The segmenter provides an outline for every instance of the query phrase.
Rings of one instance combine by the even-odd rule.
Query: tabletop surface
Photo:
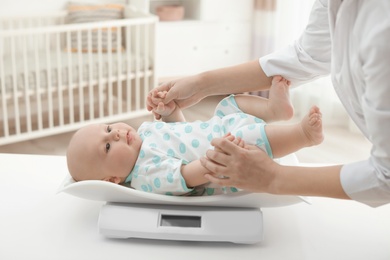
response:
[[[250,245],[216,242],[205,242],[171,241],[139,239],[109,239],[98,234],[97,223],[99,212],[103,202],[99,202],[82,199],[63,193],[56,193],[67,171],[65,156],[57,156],[0,154],[0,259],[109,259],[211,259],[279,259],[300,260],[305,259],[326,260],[362,259],[390,260],[390,204],[374,209],[356,202],[321,198],[311,198],[312,204],[301,203],[285,207],[269,208],[262,208],[264,227],[264,241],[257,244]]]

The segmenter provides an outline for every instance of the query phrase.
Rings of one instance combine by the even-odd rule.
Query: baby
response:
[[[288,125],[274,125],[264,123],[280,120],[285,120],[292,117],[293,111],[289,98],[289,82],[280,76],[276,76],[273,80],[268,99],[256,96],[246,95],[232,95],[225,98],[217,105],[213,117],[207,121],[184,122],[184,117],[181,110],[174,101],[164,105],[162,101],[166,94],[152,91],[148,98],[155,104],[154,113],[160,115],[163,121],[145,122],[139,127],[138,131],[124,123],[117,123],[108,125],[100,124],[94,124],[82,128],[75,133],[69,144],[67,152],[67,160],[69,171],[75,181],[90,180],[102,180],[120,184],[128,184],[134,189],[161,194],[172,195],[199,194],[203,192],[208,195],[232,192],[238,191],[233,187],[217,187],[210,185],[204,175],[208,172],[201,164],[199,159],[206,154],[207,149],[213,149],[209,142],[214,138],[224,137],[245,149],[246,145],[255,145],[262,149],[271,157],[277,158],[282,157],[303,148],[321,143],[323,139],[321,113],[317,107],[312,107],[309,112],[299,123]]]

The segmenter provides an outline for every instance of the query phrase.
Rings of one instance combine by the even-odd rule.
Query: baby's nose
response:
[[[113,140],[118,141],[120,138],[120,134],[119,130],[113,130],[109,133],[111,134],[111,138],[113,138]]]

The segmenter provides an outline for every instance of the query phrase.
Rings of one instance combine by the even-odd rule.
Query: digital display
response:
[[[199,216],[178,215],[177,215],[161,215],[160,227],[161,226],[184,227],[199,228],[201,227],[201,217]]]

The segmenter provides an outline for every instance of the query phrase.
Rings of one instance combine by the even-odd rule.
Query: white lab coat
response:
[[[362,132],[373,145],[369,160],[343,165],[341,172],[341,185],[350,198],[374,207],[382,205],[390,202],[390,0],[317,0],[313,7],[307,27],[299,39],[292,45],[282,50],[259,59],[260,64],[267,75],[281,75],[292,81],[292,85],[298,85],[331,73],[333,85],[347,112]]]

